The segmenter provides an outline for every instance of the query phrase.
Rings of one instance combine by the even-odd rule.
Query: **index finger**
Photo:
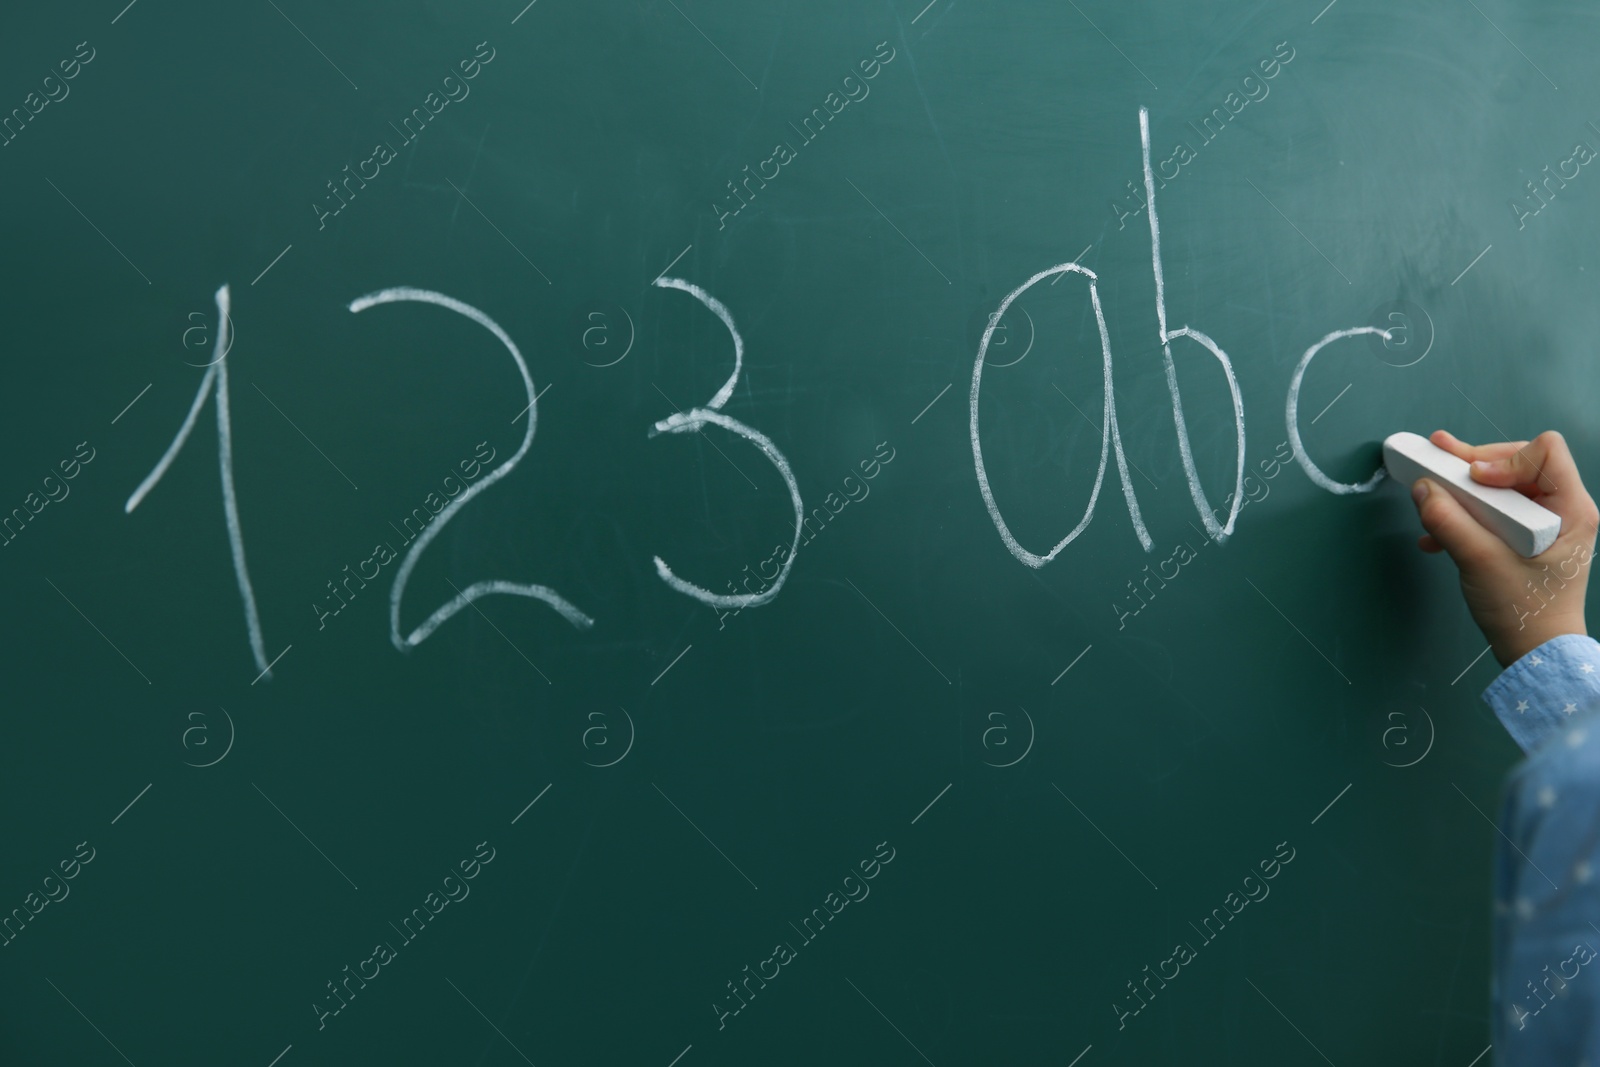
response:
[[[1569,521],[1591,525],[1595,518],[1595,504],[1583,484],[1574,459],[1562,435],[1555,431],[1546,431],[1524,446],[1506,455],[1473,461],[1472,477],[1482,484],[1511,487],[1538,486],[1538,501]]]
[[[1480,445],[1472,445],[1460,440],[1448,432],[1441,429],[1430,435],[1429,440],[1437,446],[1468,462],[1500,459],[1527,447],[1529,442],[1525,441],[1513,442],[1498,442]]]

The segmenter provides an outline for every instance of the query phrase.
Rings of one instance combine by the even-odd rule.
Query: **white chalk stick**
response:
[[[1425,476],[1445,486],[1470,514],[1524,557],[1533,557],[1548,549],[1560,533],[1561,521],[1559,516],[1513,489],[1482,485],[1471,478],[1469,464],[1413,432],[1398,432],[1383,441],[1384,466],[1391,477],[1406,487]]]

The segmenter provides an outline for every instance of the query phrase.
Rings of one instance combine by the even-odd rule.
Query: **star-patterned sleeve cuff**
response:
[[[1578,713],[1600,708],[1600,643],[1583,634],[1567,634],[1553,638],[1517,660],[1489,685],[1481,696],[1525,753],[1531,751],[1561,731],[1569,719]]]

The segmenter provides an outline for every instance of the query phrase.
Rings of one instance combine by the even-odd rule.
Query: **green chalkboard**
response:
[[[1001,3],[680,0],[223,4],[99,1],[8,13],[0,54],[0,162],[7,317],[0,485],[0,587],[6,596],[0,1058],[11,1064],[833,1064],[1468,1063],[1488,1045],[1490,813],[1516,749],[1476,697],[1497,669],[1461,604],[1449,562],[1417,553],[1415,512],[1393,483],[1370,484],[1382,436],[1403,429],[1495,441],[1559,427],[1594,465],[1597,198],[1596,12],[1575,2]]]

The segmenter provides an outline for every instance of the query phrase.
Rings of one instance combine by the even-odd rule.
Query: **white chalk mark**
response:
[[[276,257],[267,266],[250,284],[253,286],[269,271],[293,247],[291,243]]]
[[[1074,659],[1051,683],[1052,686],[1058,682],[1092,647],[1092,643],[1079,653]]]
[[[126,255],[122,250],[111,241],[88,216],[47,177],[45,179],[52,187],[85,221],[89,223],[104,240],[138,273],[146,280],[147,284],[153,284],[150,280]]]
[[[1277,213],[1332,267],[1349,284],[1353,284],[1350,278],[1328,257],[1321,250],[1292,220],[1277,207],[1255,183],[1247,178],[1247,182],[1262,198]]]
[[[1056,383],[1052,382],[1052,387],[1095,429],[1097,433],[1101,431],[1101,425],[1088,416]],[[1135,463],[1133,463],[1130,458],[1129,463],[1131,467],[1147,480],[1155,490],[1159,490],[1158,484]],[[1051,284],[1055,284],[1054,280]]]
[[[133,1063],[100,1029],[66,994],[59,989],[51,979],[45,979],[60,996],[70,1004],[79,1015],[85,1019],[96,1031],[131,1067],[136,1067]]]
[[[1292,1021],[1247,977],[1246,980],[1252,987],[1293,1029],[1327,1062],[1333,1067],[1333,1063]]]
[[[658,576],[673,589],[713,607],[722,608],[741,608],[758,606],[769,602],[777,596],[794,565],[803,527],[804,507],[795,477],[787,460],[769,438],[738,420],[712,410],[695,409],[674,415],[655,423],[650,435],[697,431],[707,423],[720,426],[753,442],[777,469],[787,484],[795,514],[794,536],[788,555],[770,586],[761,592],[730,595],[714,593],[678,577],[660,556],[653,557]]]
[[[943,788],[916,817],[910,822],[913,825],[934,806],[953,785],[953,781]]]
[[[162,478],[182,448],[194,426],[200,410],[212,389],[216,373],[216,364],[212,364],[203,377],[191,407],[171,444],[150,473],[140,484],[125,503],[125,513],[131,513]]]
[[[755,889],[759,892],[759,887],[714,843],[682,809],[652,781],[652,785],[674,808],[729,864],[734,869]]]
[[[418,645],[429,636],[444,622],[461,610],[483,596],[498,594],[521,596],[542,601],[550,606],[577,629],[588,629],[595,621],[547,586],[533,584],[523,584],[500,580],[487,580],[471,584],[434,612],[404,640],[407,645]],[[391,603],[398,611],[398,598]]]
[[[353,889],[359,891],[359,888],[303,831],[253,781],[251,784],[297,832],[351,885]]]
[[[1092,1044],[1086,1047],[1067,1067],[1076,1067],[1076,1065],[1091,1048],[1092,1050]]]
[[[702,435],[701,439],[712,447],[755,489],[759,490],[759,486],[709,437]],[[662,396],[673,409],[675,413],[681,413],[681,408],[653,382],[652,387]]]
[[[1339,0],[1331,0],[1322,10],[1318,15],[1311,20],[1311,24],[1315,25],[1318,20],[1330,10]]]
[[[1499,28],[1482,10],[1473,0],[1467,0],[1474,8],[1520,55],[1558,92],[1560,88],[1528,57],[1526,53]]]
[[[252,682],[251,685],[253,686],[265,677],[269,677],[269,673],[272,667],[276,665],[293,646],[290,644],[272,660]]]
[[[529,417],[521,445],[507,461],[452,500],[413,542],[396,573],[391,591],[390,634],[392,643],[401,651],[419,644],[444,622],[482,595],[501,594],[529,597],[549,604],[575,627],[590,628],[595,621],[547,586],[518,584],[499,580],[474,583],[443,605],[408,636],[400,636],[400,611],[405,588],[421,553],[467,503],[490,486],[507,476],[530,450],[536,430],[538,416],[534,384],[522,354],[508,334],[482,311],[441,293],[409,287],[395,287],[360,296],[348,306],[353,314],[378,305],[399,302],[421,302],[449,309],[484,327],[499,340],[513,358],[529,401]]]
[[[293,1046],[290,1043],[267,1067],[274,1067]]]
[[[1482,259],[1493,246],[1490,244],[1471,261],[1468,265],[1450,284],[1453,286],[1460,281],[1463,276],[1475,266],[1478,261]]]
[[[111,421],[113,425],[136,403],[153,386],[153,382],[147,385],[115,418]]]
[[[1474,1067],[1493,1047],[1491,1042],[1473,1061],[1466,1066],[1469,1067]]]
[[[953,386],[953,382],[947,385],[920,413],[911,421],[912,426]]]
[[[777,469],[787,485],[795,513],[795,530],[789,553],[772,584],[761,592],[730,595],[718,594],[678,577],[660,556],[653,557],[658,576],[674,590],[717,608],[744,608],[765,604],[777,596],[794,564],[803,529],[804,507],[797,483],[786,457],[768,437],[742,422],[721,413],[719,409],[730,398],[742,371],[743,342],[729,309],[703,289],[683,279],[662,277],[652,283],[658,287],[679,290],[692,296],[714,313],[728,330],[734,344],[734,367],[731,375],[706,406],[676,413],[655,423],[649,434],[698,432],[706,424],[716,425],[739,435],[756,445]]]
[[[1112,840],[1056,784],[1052,782],[1052,787],[1066,799],[1074,808],[1119,854],[1134,869],[1155,889],[1159,892],[1159,887]]]
[[[148,784],[140,792],[123,810],[111,821],[111,825],[115,825],[118,820],[140,799],[153,786],[153,782]]]
[[[1323,658],[1349,684],[1354,684],[1312,640],[1272,601],[1247,576],[1245,579],[1258,594]]]
[[[1131,66],[1150,84],[1154,90],[1159,91],[1159,87],[1130,59],[1124,51],[1089,18],[1073,0],[1068,0],[1069,4],[1108,42],[1124,59]]]
[[[674,1067],[693,1046],[690,1044],[676,1057],[669,1063],[668,1067]]]
[[[1453,686],[1459,682],[1471,668],[1489,652],[1491,646],[1486,646],[1463,670],[1450,684]]]
[[[452,987],[496,1032],[530,1067],[533,1067],[533,1062],[523,1053],[521,1049],[512,1042],[489,1017],[448,978],[444,978]]]
[[[1352,781],[1327,805],[1310,823],[1313,825],[1333,806],[1338,802],[1353,785]]]
[[[898,233],[949,284],[954,284],[944,273],[881,209],[856,186],[854,182],[846,178],[847,183],[851,184],[852,188]]]
[[[325,60],[334,69],[350,84],[354,90],[359,91],[359,87],[337,66],[317,44],[313,41],[271,0],[266,1],[308,42]]]
[[[539,794],[513,819],[511,824],[514,825],[551,788],[554,783],[549,783]]]
[[[854,982],[847,978],[845,979],[860,996],[899,1034],[906,1043],[916,1051],[930,1066],[934,1067],[933,1063],[904,1033],[900,1028],[889,1019],[887,1015],[856,986]]]
[[[515,25],[520,18],[537,3],[537,0],[531,0],[522,10],[518,15],[514,17],[511,24]]]
[[[554,284],[544,273],[482,210],[450,179],[446,178],[447,182],[496,232],[511,247],[546,281],[548,286]]]
[[[953,684],[923,651],[869,598],[855,584],[852,580],[846,578],[847,583],[894,629],[948,684]]]
[[[913,25],[935,5],[939,0],[930,0],[930,2],[923,8],[921,12],[911,20],[911,25]]]
[[[1155,188],[1151,160],[1148,109],[1141,107],[1139,112],[1143,170],[1147,196],[1147,212],[1150,230],[1159,335],[1163,346],[1164,361],[1181,456],[1195,505],[1206,528],[1219,543],[1230,535],[1244,498],[1245,432],[1241,393],[1228,357],[1208,336],[1187,326],[1171,331],[1167,329],[1163,268],[1160,250],[1159,225],[1155,203]],[[1220,362],[1231,392],[1237,433],[1237,470],[1233,504],[1226,524],[1217,524],[1199,479],[1184,418],[1170,340],[1187,336],[1209,350]]]
[[[1381,463],[1369,479],[1360,483],[1341,483],[1335,481],[1322,472],[1310,458],[1303,443],[1298,426],[1298,400],[1305,372],[1317,353],[1336,340],[1361,335],[1377,335],[1388,341],[1391,337],[1390,332],[1376,327],[1365,326],[1331,332],[1306,350],[1295,369],[1287,394],[1286,407],[1286,426],[1295,459],[1314,484],[1336,494],[1349,494],[1370,492],[1385,478],[1386,472]]]
[[[1007,363],[996,363],[989,365],[996,369],[1008,368],[1021,362],[1031,351],[1037,338],[1036,325],[1025,307],[1021,307],[1020,310],[1030,329],[1030,337],[1021,355]],[[1054,280],[1059,281],[1060,275]],[[1002,343],[1007,343],[1003,339]]]
[[[1318,415],[1311,420],[1313,425],[1347,392],[1353,385],[1353,381],[1340,391]]]
[[[731,336],[734,347],[734,366],[729,378],[704,407],[719,411],[730,398],[742,371],[744,347],[742,338],[727,307],[699,286],[680,278],[658,277],[652,284],[657,287],[682,291],[692,296],[713,312],[722,322]]]
[[[512,425],[531,409],[533,403],[543,396],[553,386],[553,382],[547,384],[544,388],[535,393],[533,402],[526,406],[511,419]]]
[[[1234,411],[1237,459],[1234,498],[1226,524],[1218,524],[1213,514],[1198,475],[1182,410],[1176,373],[1169,342],[1163,346],[1167,380],[1173,403],[1173,412],[1179,440],[1180,450],[1193,500],[1203,523],[1219,544],[1233,532],[1236,518],[1244,500],[1245,428],[1241,391],[1227,356],[1210,337],[1187,326],[1168,334],[1168,341],[1186,336],[1200,344],[1214,355],[1222,367],[1230,389]],[[1154,220],[1153,201],[1150,216]]]
[[[652,284],[659,284],[661,280],[683,257],[693,247],[691,243],[670,262],[658,275]]]
[[[125,513],[131,513],[162,478],[186,442],[208,394],[215,397],[218,434],[218,453],[225,520],[236,578],[244,608],[249,643],[255,664],[264,674],[269,670],[255,596],[246,561],[234,479],[231,415],[226,357],[231,348],[231,295],[229,286],[225,283],[213,294],[218,313],[218,328],[214,349],[216,356],[209,366],[188,412],[169,448],[125,503]]]
[[[85,613],[83,613],[71,599],[67,597],[53,581],[46,577],[46,581],[54,587],[60,596],[73,607],[75,611],[89,623],[102,637],[130,666],[146,680],[147,684],[153,684],[133,662],[123,653],[119,647],[115,645]]]
[[[668,0],[669,4],[706,40],[756,91],[760,91],[759,86],[746,75],[732,60],[695,22],[672,0]]]
[[[473,602],[474,598],[466,598],[462,590],[447,578],[446,580],[462,599],[464,604],[469,604],[506,642],[512,648],[549,684],[553,684],[548,677],[482,610]],[[513,588],[542,591],[538,593],[530,592],[526,594],[550,602],[549,597],[555,597],[556,601],[561,601],[553,592],[542,586],[521,586]],[[557,610],[561,611],[560,603],[552,603]],[[488,590],[494,592],[503,592],[507,590]],[[492,583],[477,583],[481,585]],[[512,583],[501,583],[507,585]]]
[[[986,328],[975,360],[970,397],[970,432],[976,473],[981,493],[992,520],[1008,549],[1018,560],[1031,567],[1038,568],[1049,562],[1082,533],[1092,519],[1105,474],[1110,450],[1113,444],[1125,498],[1136,534],[1147,552],[1154,546],[1142,520],[1117,426],[1110,340],[1097,288],[1097,275],[1075,263],[1065,263],[1039,271],[1005,297]],[[1089,280],[1089,295],[1098,326],[1102,352],[1104,404],[1099,465],[1089,500],[1082,518],[1074,529],[1043,556],[1022,548],[1002,517],[989,482],[981,450],[979,406],[981,380],[986,354],[997,324],[1020,295],[1043,279],[1065,272],[1080,273]]]
[[[252,382],[253,387],[310,445],[355,489],[359,492],[359,487],[327,455],[266,393],[256,383]]]
[[[133,6],[139,1],[137,0],[130,0],[130,1],[111,22],[113,25]]]
[[[653,686],[669,671],[693,646],[690,644],[676,656],[650,684]]]
[[[228,362],[221,358],[216,364],[215,393],[219,462],[225,519],[235,570],[236,580],[245,609],[249,642],[257,667],[270,679],[270,665],[267,661],[257,605],[247,566],[234,477],[234,470]],[[229,313],[230,297],[228,286],[224,285],[217,291],[216,300],[219,313],[218,342],[224,352],[230,346],[231,320]]]
[[[1073,258],[1072,263],[1081,263],[1082,259],[1086,256],[1093,246],[1093,241],[1085,247],[1079,255]],[[1059,275],[1051,281],[1052,287],[1059,282],[1064,275]]]

